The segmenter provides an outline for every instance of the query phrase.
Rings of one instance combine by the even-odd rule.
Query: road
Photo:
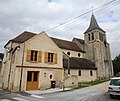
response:
[[[41,95],[37,94],[36,95],[22,94],[22,93],[20,94],[16,93],[6,94],[0,95],[0,101],[120,101],[120,99],[110,99],[108,93],[106,92],[97,91],[85,88],[83,89],[78,89],[73,91],[61,92],[54,93]]]

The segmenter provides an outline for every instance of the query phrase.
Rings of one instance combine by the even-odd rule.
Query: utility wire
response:
[[[45,31],[48,32],[57,28],[59,28],[59,27],[69,23],[73,23],[74,22],[81,17],[90,13],[93,11],[94,11],[108,5],[116,1],[117,0],[113,0],[111,1],[106,3],[100,6],[86,12],[72,19],[58,25],[54,27],[47,30]]]
[[[98,11],[96,11],[96,15],[98,15],[102,13],[107,9],[109,9],[117,5],[118,5],[117,1],[116,3],[111,5],[112,6],[109,6],[104,9],[102,9]],[[86,20],[84,20],[81,22],[82,21],[77,22],[77,24],[85,22],[86,22],[87,18]],[[66,26],[62,26],[65,28],[69,27],[70,26],[69,24]],[[76,23],[76,21],[80,20],[78,19],[79,20],[75,20],[71,25]],[[68,30],[67,28],[66,30]],[[119,1],[119,3],[120,3],[120,2]],[[71,28],[69,28],[69,29],[70,29]]]

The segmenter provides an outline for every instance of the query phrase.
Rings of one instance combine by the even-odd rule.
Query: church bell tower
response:
[[[86,54],[86,58],[92,61],[95,65],[96,68],[97,66],[97,75],[98,79],[111,78],[109,77],[113,76],[113,68],[111,59],[110,50],[109,43],[107,43],[105,31],[99,27],[99,26],[95,18],[94,14],[92,14],[90,24],[88,28],[84,33],[85,47]]]

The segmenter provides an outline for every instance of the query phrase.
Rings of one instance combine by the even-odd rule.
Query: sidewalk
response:
[[[63,91],[63,89],[57,88],[51,88],[53,89],[43,90],[35,90],[25,91],[26,93],[31,94],[46,94],[58,92]],[[64,91],[72,89],[70,88],[65,88]]]
[[[0,88],[0,95],[12,93],[11,91],[5,90],[4,90]]]

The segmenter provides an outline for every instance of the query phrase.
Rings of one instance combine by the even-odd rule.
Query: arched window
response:
[[[93,71],[91,69],[90,74],[90,76],[93,76]]]
[[[90,34],[88,34],[88,39],[90,42]]]
[[[50,75],[50,79],[52,79],[52,75]]]
[[[94,33],[92,33],[92,40],[94,40]]]
[[[78,75],[81,76],[81,70],[79,70]]]

